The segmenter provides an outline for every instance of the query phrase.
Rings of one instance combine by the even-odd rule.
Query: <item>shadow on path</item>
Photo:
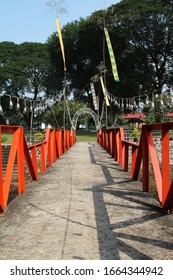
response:
[[[147,222],[151,225],[151,221],[155,222],[166,215],[158,205],[157,207],[157,200],[154,206],[152,203],[156,200],[148,194],[141,191],[135,186],[136,182],[132,181],[128,174],[124,172],[125,178],[121,177],[122,171],[119,167],[107,153],[104,154],[105,162],[102,160],[104,151],[96,144],[94,144],[89,147],[89,152],[91,163],[100,166],[103,172],[106,182],[107,183],[93,186],[92,189],[85,189],[85,191],[92,191],[94,203],[97,229],[100,253],[100,259],[104,259],[108,260],[113,259],[118,260],[122,259],[122,255],[126,254],[126,259],[141,260],[147,260],[154,259],[150,253],[151,252],[144,247],[150,245],[154,246],[156,251],[163,249],[169,250],[170,258],[173,258],[173,243],[169,241],[161,240],[163,238],[154,238],[150,236],[147,236]],[[117,169],[114,175],[115,177],[113,178],[108,167],[112,166],[112,161]],[[113,220],[117,222],[111,224],[109,214],[110,206],[112,212]],[[137,234],[142,227],[144,229],[144,233]],[[162,258],[162,255],[158,255],[157,259]],[[109,202],[105,197],[109,197]],[[120,217],[122,214],[122,220]]]

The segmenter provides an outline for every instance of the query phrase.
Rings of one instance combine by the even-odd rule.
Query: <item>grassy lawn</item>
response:
[[[91,132],[87,130],[88,131],[84,130],[77,130],[76,133],[76,137],[78,142],[87,142],[92,141],[96,142],[97,140],[97,133],[95,132]]]
[[[88,131],[82,130],[77,130],[76,133],[77,137],[77,141],[80,142],[93,142],[91,141],[96,142],[97,140],[97,136],[96,132],[91,132],[87,130]],[[5,144],[10,144],[12,142],[12,138],[13,134],[9,134],[3,133],[2,136],[2,143]]]
[[[2,133],[1,138],[1,140],[3,144],[11,144],[12,140],[13,134],[9,133]]]

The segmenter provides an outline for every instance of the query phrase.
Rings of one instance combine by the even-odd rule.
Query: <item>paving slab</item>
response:
[[[18,196],[9,203],[4,214],[0,214],[0,259],[3,260],[37,260],[148,260],[173,259],[173,215],[168,215],[161,208],[157,200],[147,193],[142,192],[142,188],[141,183],[132,181],[128,173],[125,173],[109,155],[96,143],[78,142],[59,159],[48,169],[46,174],[40,175],[39,180],[28,185],[25,194]]]

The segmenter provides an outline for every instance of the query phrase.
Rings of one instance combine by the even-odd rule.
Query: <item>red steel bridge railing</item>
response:
[[[150,192],[150,183],[151,177],[150,166],[152,166],[159,201],[162,207],[169,213],[171,213],[173,209],[173,183],[171,171],[170,158],[171,153],[170,142],[170,131],[173,130],[173,121],[168,123],[163,123],[144,125],[143,124],[139,144],[125,140],[124,135],[124,129],[122,128],[109,129],[100,131],[98,131],[98,141],[101,146],[118,162],[118,165],[123,167],[124,171],[128,171],[129,167],[129,162],[131,159],[131,175],[132,179],[137,180],[141,169],[141,163],[142,165],[142,189],[146,192]],[[155,131],[160,131],[161,135],[161,159],[159,162],[158,154],[154,140],[153,133]]]
[[[46,172],[46,168],[52,166],[52,163],[56,161],[65,152],[73,145],[74,145],[76,140],[75,131],[63,130],[50,129],[46,129],[45,140],[41,142],[28,146],[25,137],[24,132],[22,127],[1,125],[0,128],[0,213],[3,213],[7,205],[8,201],[13,172],[14,167],[16,158],[17,157],[18,184],[18,194],[24,193],[26,188],[25,183],[25,165],[26,165],[32,180],[37,180],[39,172],[38,171],[38,160],[39,158],[41,172],[44,173]],[[3,133],[12,133],[12,141],[9,154],[6,169],[3,177],[3,171],[2,146],[1,137]]]

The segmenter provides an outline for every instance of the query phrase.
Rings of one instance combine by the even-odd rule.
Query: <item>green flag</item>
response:
[[[104,31],[106,39],[108,49],[111,62],[113,75],[114,77],[114,79],[116,82],[120,82],[118,75],[117,67],[113,51],[112,46],[109,35],[107,28],[104,28]]]

